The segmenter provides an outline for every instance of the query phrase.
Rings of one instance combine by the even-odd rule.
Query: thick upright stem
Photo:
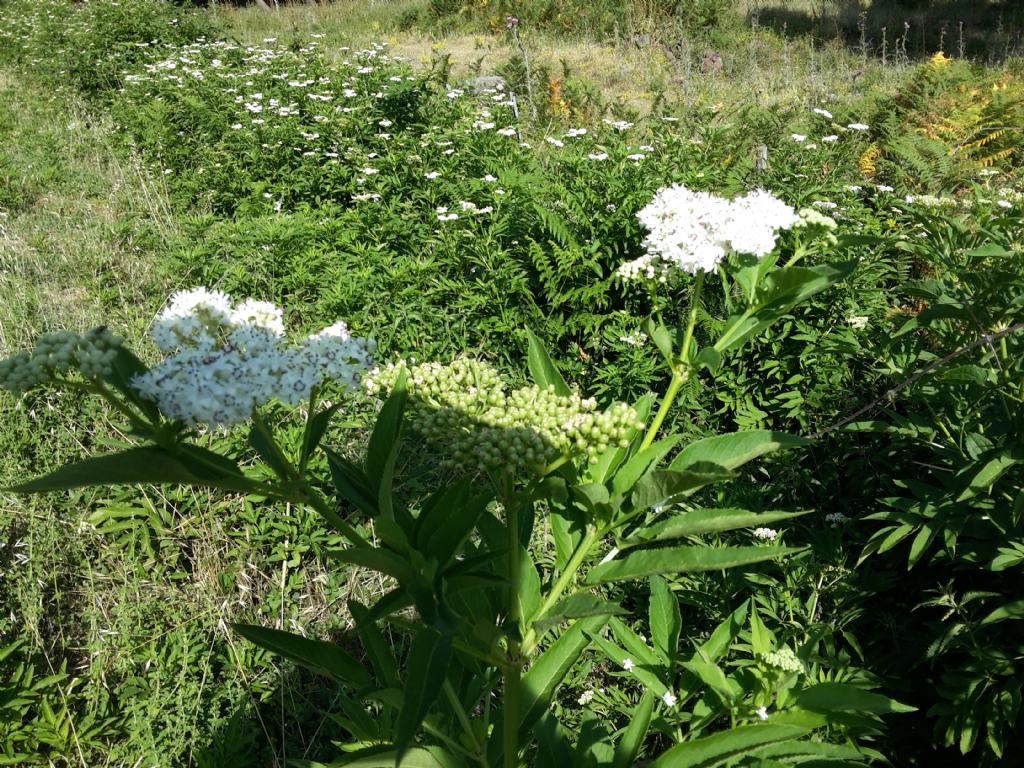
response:
[[[541,619],[556,604],[572,581],[595,543],[601,538],[596,528],[589,527],[547,596],[543,602],[536,616]],[[532,627],[525,632],[521,652],[527,656],[535,649],[540,638]]]
[[[693,365],[690,356],[690,347],[693,337],[705,276],[705,271],[698,271],[695,278],[694,291],[691,301],[686,330],[679,354],[679,362],[673,366],[672,378],[653,421],[640,447],[640,451],[648,448],[654,441],[681,387],[688,379],[693,369]]]
[[[510,663],[503,669],[504,687],[503,713],[504,717],[503,747],[505,768],[518,768],[518,731],[520,719],[521,655],[520,639],[522,635],[520,626],[522,615],[520,600],[520,547],[518,502],[510,494],[502,501],[506,506],[506,519],[508,543],[509,604],[507,653]]]

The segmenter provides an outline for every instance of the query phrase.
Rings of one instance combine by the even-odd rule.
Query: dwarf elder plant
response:
[[[775,450],[801,445],[803,439],[762,430],[724,434],[684,444],[679,434],[662,434],[662,427],[684,384],[711,377],[729,355],[803,301],[849,275],[853,263],[805,265],[803,260],[833,243],[834,222],[757,191],[732,201],[676,186],[661,190],[639,216],[648,231],[645,256],[622,266],[621,276],[661,291],[692,275],[686,324],[672,329],[652,317],[648,330],[672,375],[666,393],[603,407],[567,385],[535,335],[528,335],[531,385],[512,390],[493,368],[462,358],[449,364],[396,362],[370,370],[373,343],[352,337],[342,322],[301,340],[289,340],[279,307],[200,288],[177,294],[154,320],[151,336],[165,357],[150,369],[106,330],[44,335],[34,349],[0,362],[0,385],[17,394],[45,385],[95,392],[127,423],[139,446],[72,464],[14,489],[26,493],[108,484],[157,483],[199,485],[311,508],[339,533],[346,545],[327,555],[341,567],[375,570],[389,587],[373,605],[348,602],[354,632],[340,644],[255,625],[234,625],[244,638],[339,682],[346,693],[338,717],[352,736],[340,765],[409,766],[633,765],[642,755],[658,766],[726,765],[763,753],[784,762],[800,759],[856,759],[866,752],[802,738],[830,722],[824,713],[845,693],[833,686],[793,700],[784,698],[802,666],[791,650],[777,649],[755,612],[750,617],[753,650],[763,661],[758,697],[742,712],[738,697],[717,710],[700,712],[707,729],[683,737],[684,704],[715,668],[713,662],[736,637],[748,609],[743,605],[682,665],[679,604],[661,575],[727,569],[781,557],[793,550],[766,541],[752,546],[710,546],[696,541],[698,535],[758,527],[801,514],[698,507],[682,503],[700,488],[727,481],[746,463]],[[626,728],[584,751],[550,712],[553,698],[586,649],[594,644],[645,687]],[[338,389],[357,386],[382,402],[362,462],[323,442],[339,406]],[[616,629],[630,656],[604,635],[628,611],[608,598],[608,585],[651,579],[650,623],[656,651]],[[396,492],[395,468],[402,443],[417,445],[446,469],[450,482],[412,504]],[[206,429],[249,425],[249,445],[266,466],[261,475],[199,444]],[[716,339],[699,339],[695,329],[705,289],[719,287],[728,314]],[[291,447],[276,437],[267,410],[284,405],[304,421],[301,442]],[[776,247],[779,230],[792,230],[793,250],[784,261]],[[875,712],[892,710],[885,698],[854,700]],[[652,722],[665,737],[649,738]]]

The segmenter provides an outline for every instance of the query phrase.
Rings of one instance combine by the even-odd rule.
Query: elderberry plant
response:
[[[841,683],[810,685],[789,696],[806,667],[791,649],[777,646],[751,607],[749,641],[756,657],[750,674],[728,678],[715,663],[740,635],[749,608],[745,603],[691,655],[681,652],[679,604],[661,575],[726,569],[776,559],[795,551],[756,531],[800,514],[700,507],[687,501],[698,489],[733,478],[742,465],[775,450],[803,445],[804,439],[767,431],[736,432],[683,443],[683,435],[661,433],[684,383],[708,384],[726,356],[803,301],[849,275],[853,263],[798,265],[836,243],[827,217],[798,212],[763,190],[731,202],[676,186],[661,191],[639,217],[648,230],[647,254],[619,272],[663,291],[680,271],[693,275],[686,327],[672,330],[653,318],[647,330],[672,372],[666,393],[602,407],[567,384],[535,335],[528,332],[531,385],[512,390],[491,366],[466,358],[446,364],[394,362],[367,373],[374,344],[351,336],[342,322],[298,341],[288,341],[281,309],[199,288],[175,296],[154,322],[152,336],[166,357],[150,369],[105,331],[44,337],[36,349],[0,364],[3,385],[17,394],[47,383],[86,390],[107,398],[144,446],[79,462],[14,489],[27,493],[115,483],[165,483],[202,485],[310,507],[340,534],[346,545],[328,554],[338,564],[377,572],[388,589],[372,606],[349,601],[353,636],[337,644],[258,625],[234,625],[241,636],[341,683],[350,742],[339,765],[516,768],[526,765],[631,767],[643,756],[655,766],[730,765],[755,754],[822,759],[871,759],[869,750],[808,739],[812,731],[831,728],[852,708],[894,712],[896,703]],[[559,687],[591,645],[644,685],[628,726],[582,749],[550,710]],[[339,405],[322,400],[329,387],[353,388],[360,379],[368,396],[383,401],[361,463],[323,442]],[[452,479],[423,500],[407,500],[396,489],[397,457],[408,433],[419,435]],[[256,479],[236,461],[195,444],[201,430],[251,422],[250,444],[271,470],[271,479]],[[617,617],[629,612],[611,599],[608,585],[650,579],[652,649]],[[300,450],[288,451],[278,442],[263,412],[271,402],[291,407],[304,422]],[[715,338],[700,338],[695,323],[710,281],[719,283],[726,312]],[[753,546],[709,546],[696,536],[755,528]],[[793,228],[794,253],[780,267],[777,234]],[[408,653],[386,640],[383,627],[408,639]],[[316,476],[315,454],[324,455],[331,479]]]

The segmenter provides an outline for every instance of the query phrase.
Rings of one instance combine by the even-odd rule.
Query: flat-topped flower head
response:
[[[371,361],[372,341],[354,339],[341,321],[297,343],[288,342],[284,333],[283,311],[271,302],[249,299],[235,304],[229,295],[200,288],[176,294],[152,324],[151,334],[159,347],[170,354],[148,371],[131,382],[140,393],[156,402],[166,416],[192,426],[237,424],[249,419],[253,409],[275,399],[294,407],[308,400],[313,390],[330,380],[346,387],[353,386]]]
[[[651,202],[636,215],[649,232],[643,242],[648,251],[645,255],[620,267],[619,274],[626,279],[641,277],[664,279],[673,269],[693,274],[713,271],[730,251],[762,256],[774,249],[778,230],[790,229],[798,220],[792,207],[765,191],[757,190],[731,201],[706,192],[693,191],[682,185],[676,184],[658,191]]]
[[[490,471],[507,469],[515,473],[541,473],[546,466],[562,457],[583,456],[593,460],[611,446],[627,444],[631,431],[642,427],[634,408],[619,402],[602,411],[594,400],[582,398],[579,394],[560,395],[551,388],[528,386],[509,391],[496,370],[479,360],[459,359],[448,365],[432,363],[413,365],[400,361],[375,370],[363,380],[369,394],[384,396],[392,389],[399,375],[405,373],[412,427],[429,442],[444,446],[451,466]]]

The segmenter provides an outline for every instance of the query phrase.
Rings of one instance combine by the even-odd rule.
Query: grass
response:
[[[880,89],[894,90],[905,71],[906,62],[870,60],[838,39],[822,40],[808,36],[788,36],[760,23],[758,15],[736,17],[727,32],[694,34],[671,24],[655,27],[640,18],[632,23],[638,32],[624,31],[605,40],[523,28],[520,34],[534,70],[546,73],[551,88],[574,82],[577,91],[586,94],[579,105],[600,113],[646,112],[656,103],[671,112],[693,107],[746,103],[791,106],[858,96]],[[251,6],[220,11],[219,19],[241,41],[253,44],[271,36],[305,38],[319,34],[319,43],[332,57],[345,58],[348,49],[386,40],[393,52],[423,67],[448,58],[453,81],[502,72],[519,51],[505,31],[488,32],[464,22],[442,26],[428,23],[427,3],[404,0],[394,2],[360,3],[349,1],[322,6],[288,5],[271,14]],[[721,70],[707,65],[704,60],[716,51],[722,58]],[[414,11],[419,11],[418,22],[404,28],[401,21]]]
[[[74,670],[76,683],[61,683],[56,702],[79,701],[66,712],[66,741],[52,747],[72,765],[277,766],[286,758],[316,757],[311,745],[328,743],[332,691],[274,661],[227,630],[229,621],[257,621],[279,627],[338,626],[347,620],[339,599],[381,593],[385,586],[324,568],[314,550],[330,543],[324,531],[292,509],[272,515],[259,499],[223,498],[196,492],[152,490],[23,499],[0,493],[0,633],[28,636],[45,671]],[[107,324],[137,345],[153,312],[181,278],[164,270],[168,252],[186,246],[159,177],[149,176],[135,156],[117,148],[116,127],[80,101],[0,70],[0,357],[22,347],[41,331]],[[649,39],[634,39],[633,30],[605,41],[525,29],[522,36],[532,65],[574,101],[571,120],[593,119],[603,114],[700,107],[726,111],[737,104],[818,105],[896,89],[908,62],[880,59],[877,51],[780,31],[770,4],[753,1],[727,36],[685,35],[678,29],[649,30]],[[427,67],[450,59],[453,80],[504,70],[519,51],[507,35],[483,33],[464,24],[442,29],[409,20],[427,6],[422,0],[346,1],[327,6],[286,6],[279,13],[221,8],[215,14],[242,41],[321,35],[321,45],[343,58],[342,48],[387,39],[395,52]],[[58,392],[0,404],[0,486],[108,447],[123,436],[72,395]],[[840,6],[831,4],[819,16],[810,2],[801,4],[816,24],[828,25]],[[700,66],[710,51],[721,52],[722,70]]]
[[[294,724],[312,722],[309,680],[282,677],[267,656],[241,644],[227,631],[230,620],[253,620],[269,604],[281,626],[322,621],[335,594],[368,588],[328,579],[320,562],[292,543],[317,535],[306,518],[262,519],[257,503],[190,492],[115,490],[24,498],[0,491],[0,637],[30,637],[40,675],[74,670],[75,683],[60,683],[51,705],[63,738],[45,748],[76,766],[277,765],[285,753],[302,754],[304,734]],[[83,330],[103,323],[138,346],[150,319],[176,281],[161,265],[178,232],[159,179],[146,175],[136,157],[117,151],[111,122],[70,95],[50,92],[0,69],[0,357],[23,348],[39,333],[64,328]],[[17,400],[5,397],[0,402],[0,488],[126,439],[92,403],[70,393],[57,391]],[[270,696],[274,720],[260,710]]]

